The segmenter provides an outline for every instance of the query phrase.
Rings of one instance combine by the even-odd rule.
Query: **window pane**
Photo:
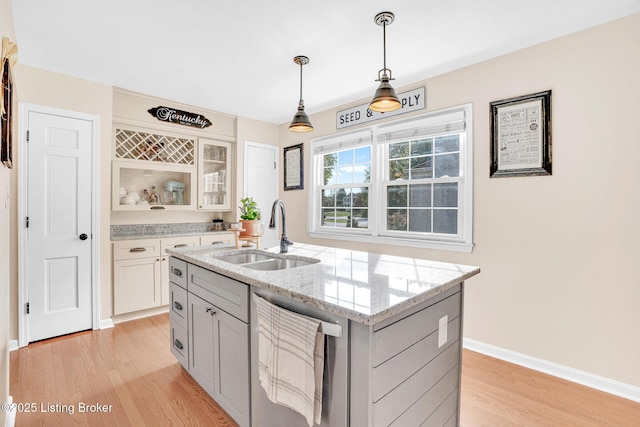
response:
[[[409,188],[410,193],[409,194],[409,207],[431,207],[431,184],[421,184],[419,185],[411,185]]]
[[[335,223],[336,227],[351,227],[351,214],[350,209],[336,209],[335,218]]]
[[[335,191],[333,190],[324,189],[323,191],[322,189],[322,206],[325,207],[334,207],[335,205]]]
[[[333,209],[322,209],[322,214],[321,225],[324,226],[335,226],[335,210]]]
[[[434,184],[434,207],[458,207],[458,183],[447,183],[443,184]]]
[[[336,191],[336,205],[337,207],[341,207],[345,206],[344,204],[345,200],[350,200],[348,199],[347,198],[347,190],[351,189],[347,189],[341,188]],[[350,204],[346,205],[350,207]]]
[[[455,177],[459,176],[459,153],[452,154],[448,154],[435,156],[435,177],[437,178],[446,176],[451,177]]]
[[[336,182],[336,173],[335,168],[330,168],[326,167],[328,168],[324,168],[324,185],[334,185]]]
[[[406,184],[401,186],[387,186],[387,207],[407,207],[407,188]]]
[[[363,187],[361,188],[353,188],[352,191],[353,196],[352,205],[355,207],[368,207],[368,187]]]
[[[404,159],[402,160],[394,160],[389,162],[389,180],[405,179],[409,179],[409,159]]]
[[[337,159],[337,155],[336,153],[333,153],[329,154],[325,154],[323,157],[323,166],[326,167],[332,167],[336,165]]]
[[[394,230],[407,231],[407,209],[387,209],[387,230]]]
[[[356,164],[354,168],[354,178],[353,183],[366,183],[370,182],[370,163],[365,164]]]
[[[336,154],[338,154],[338,161],[340,165],[350,164],[354,164],[353,157],[353,150],[352,149],[348,150],[342,151]]]
[[[348,188],[343,190],[342,189],[340,190],[341,198],[339,202],[339,205],[346,208],[352,206],[352,202],[353,194],[352,195],[351,189]]]
[[[411,144],[411,156],[417,156],[429,154],[432,154],[432,138],[427,139],[414,141]]]
[[[435,137],[435,153],[444,153],[455,152],[459,151],[459,135],[451,135],[439,137]]]
[[[410,209],[409,212],[409,231],[418,232],[431,232],[431,209]]]
[[[419,157],[411,158],[411,179],[432,178],[433,174],[433,160],[431,156],[425,156]]]
[[[371,159],[371,148],[372,147],[368,146],[366,147],[362,147],[355,149],[355,162],[358,163],[370,163]]]
[[[340,166],[339,169],[337,181],[338,184],[348,184],[353,183],[353,167],[354,166],[351,165],[347,166]]]
[[[399,143],[395,143],[389,144],[389,158],[394,159],[394,158],[409,157],[409,142],[401,142]]]
[[[453,234],[457,234],[457,215],[458,211],[455,209],[439,209],[433,211],[433,232],[436,233]]]
[[[352,228],[368,228],[368,209],[354,209],[351,221]]]

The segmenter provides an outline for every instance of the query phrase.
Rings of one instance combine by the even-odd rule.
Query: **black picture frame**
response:
[[[283,156],[284,158],[284,191],[293,190],[299,190],[304,188],[304,166],[303,143],[284,148]]]
[[[551,90],[511,98],[490,103],[491,155],[490,178],[505,177],[547,175],[552,175],[551,134]]]
[[[1,80],[4,111],[0,118],[1,123],[0,146],[0,161],[8,168],[13,168],[12,141],[13,104],[13,83],[11,75],[9,61],[5,60],[2,69],[2,76]]]

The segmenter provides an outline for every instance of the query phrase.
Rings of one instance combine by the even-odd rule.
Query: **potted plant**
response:
[[[256,236],[261,234],[260,217],[260,210],[252,197],[246,197],[240,200],[242,204],[239,208],[240,208],[241,215],[240,215],[242,227],[245,231],[241,232],[239,236]]]

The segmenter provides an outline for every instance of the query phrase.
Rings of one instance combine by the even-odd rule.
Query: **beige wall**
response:
[[[10,337],[10,261],[12,257],[10,251],[10,245],[8,237],[10,233],[10,207],[14,205],[14,196],[10,200],[9,196],[16,194],[11,191],[11,181],[9,169],[0,164],[0,403],[6,402],[9,395],[9,355],[8,344]],[[12,15],[11,0],[0,0],[0,40],[4,36],[15,42],[15,36]],[[6,411],[0,411],[0,426],[5,424]]]
[[[420,82],[399,91],[426,85],[427,111],[473,102],[474,122],[474,251],[470,254],[391,246],[361,244],[309,238],[306,231],[308,172],[304,191],[281,192],[289,212],[297,212],[298,221],[291,221],[288,230],[293,240],[481,266],[481,274],[469,280],[465,302],[465,337],[639,387],[638,358],[640,354],[640,310],[636,307],[640,298],[640,248],[635,241],[640,235],[640,180],[638,172],[640,149],[636,127],[640,111],[637,95],[640,91],[640,51],[636,46],[640,36],[640,14],[636,15]],[[489,102],[548,89],[552,89],[553,176],[489,179]],[[335,109],[311,116],[316,131],[302,139],[335,133]],[[284,125],[280,126],[281,146],[299,143],[302,136],[291,134]],[[309,150],[305,144],[305,157],[308,166]]]

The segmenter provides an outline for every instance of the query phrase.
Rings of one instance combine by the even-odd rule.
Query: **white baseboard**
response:
[[[114,326],[113,320],[110,318],[106,319],[104,319],[100,320],[99,324],[99,328],[100,330],[104,329],[113,328]]]
[[[464,348],[531,369],[595,389],[640,403],[640,387],[638,387],[568,367],[495,346],[487,344],[467,338],[463,338],[463,345]]]
[[[19,343],[17,339],[15,340],[9,340],[8,345],[8,350],[11,351],[17,350],[19,347]]]

